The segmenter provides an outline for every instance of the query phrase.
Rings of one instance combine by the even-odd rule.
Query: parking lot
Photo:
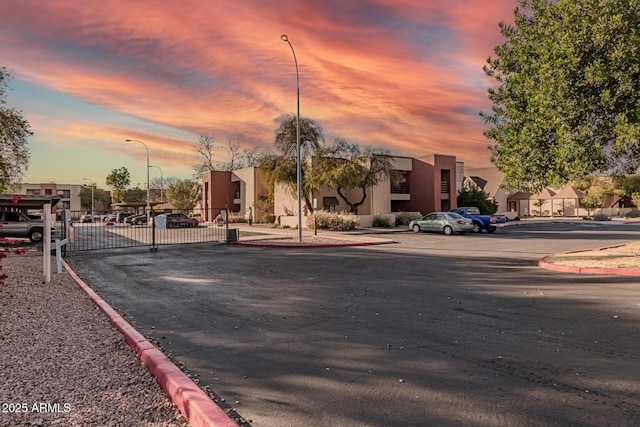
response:
[[[521,224],[502,228],[493,234],[454,235],[397,233],[390,236],[396,243],[376,246],[328,248],[261,248],[214,244],[167,246],[153,254],[144,248],[122,249],[74,254],[68,261],[107,300],[188,369],[255,426],[292,426],[555,425],[603,425],[634,426],[640,424],[640,357],[637,352],[640,299],[638,279],[629,277],[572,275],[538,269],[537,259],[552,252],[601,247],[638,239],[638,226],[588,223],[551,223]]]

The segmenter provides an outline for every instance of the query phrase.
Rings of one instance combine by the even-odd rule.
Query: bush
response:
[[[262,221],[263,223],[268,224],[274,224],[276,219],[276,216],[272,214],[268,214],[268,215],[263,216]]]
[[[608,216],[604,214],[598,214],[594,216],[594,220],[597,221],[611,221],[611,218]]]
[[[229,214],[228,221],[230,223],[246,223],[247,221],[244,217],[239,215],[231,214],[230,216]]]
[[[640,217],[640,210],[636,209],[634,209],[630,211],[626,214],[626,217],[631,218],[636,218]]]
[[[375,216],[373,222],[372,226],[375,227],[386,228],[390,228],[391,224],[389,218],[382,216]]]
[[[322,211],[317,211],[314,215],[307,218],[307,223],[308,227],[313,229],[315,225],[319,229],[326,229],[334,231],[344,231],[357,229],[358,219],[356,215],[345,213],[334,213]],[[315,223],[314,221],[314,217],[315,215]]]
[[[420,215],[416,213],[412,213],[402,212],[396,214],[395,223],[396,226],[408,225],[412,220],[420,218]]]

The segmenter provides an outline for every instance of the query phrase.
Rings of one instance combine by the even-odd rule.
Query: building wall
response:
[[[273,212],[263,212],[256,209],[256,205],[261,197],[266,196],[268,192],[266,185],[265,171],[258,168],[250,167],[237,170],[232,172],[231,177],[232,181],[239,183],[240,197],[236,200],[239,207],[237,212],[248,220],[250,215],[253,221],[261,221],[264,214],[270,214]]]
[[[82,210],[81,204],[80,193],[83,186],[74,184],[41,183],[37,184],[23,183],[25,184],[20,184],[20,194],[25,194],[53,196],[60,195],[62,198],[54,208],[54,212],[68,209],[73,212],[78,212]]]
[[[413,159],[412,171],[410,175],[410,199],[405,205],[407,211],[411,211],[420,212],[424,214],[435,211],[448,210],[457,206],[457,164],[455,156],[441,155],[437,154],[428,157],[417,159]],[[441,190],[441,174],[443,170],[449,171],[449,180],[448,191],[444,193]]]
[[[377,215],[386,214],[391,211],[391,185],[389,179],[385,177],[377,186],[368,189],[368,198],[370,201],[370,211],[360,210],[357,212],[361,215]]]
[[[203,188],[202,195],[203,193],[202,205],[204,209],[204,221],[212,221],[228,203],[230,211],[237,212],[241,206],[233,203],[235,199],[236,194],[240,189],[240,183],[232,181],[232,173],[227,171],[212,171],[203,173],[202,182]]]

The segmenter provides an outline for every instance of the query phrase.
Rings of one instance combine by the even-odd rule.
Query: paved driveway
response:
[[[640,426],[640,358],[638,352],[640,309],[640,282],[630,277],[572,275],[538,269],[536,260],[551,252],[604,246],[638,239],[637,226],[548,223],[508,226],[492,234],[456,236],[404,233],[392,236],[399,243],[369,247],[309,249],[257,248],[222,245],[163,246],[157,253],[136,249],[80,253],[70,260],[80,274],[118,309],[127,314],[140,331],[151,336],[187,368],[255,426],[394,426],[599,425]]]

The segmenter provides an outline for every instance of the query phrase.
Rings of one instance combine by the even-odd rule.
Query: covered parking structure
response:
[[[61,196],[24,195],[21,194],[4,194],[0,196],[0,210],[9,211],[17,211],[26,214],[35,211],[42,211],[45,204],[50,203],[52,208],[61,200]]]

